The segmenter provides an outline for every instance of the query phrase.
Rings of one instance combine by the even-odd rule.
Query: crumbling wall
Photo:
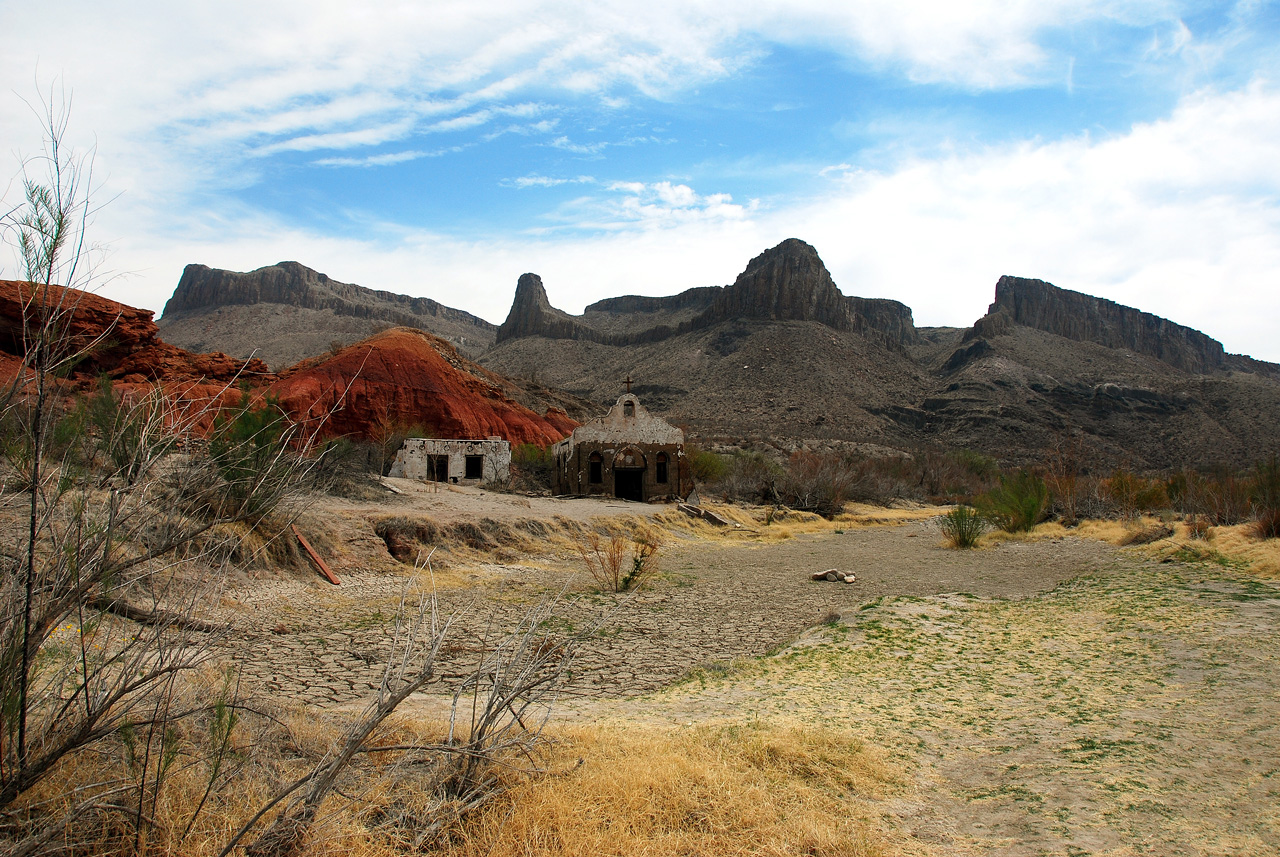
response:
[[[465,484],[479,484],[504,481],[510,478],[511,448],[507,441],[496,438],[484,440],[409,438],[398,452],[389,474],[393,477],[433,481],[439,481],[432,465],[434,456],[448,456],[446,482]],[[466,458],[479,455],[483,457],[482,476],[478,479],[466,477]]]

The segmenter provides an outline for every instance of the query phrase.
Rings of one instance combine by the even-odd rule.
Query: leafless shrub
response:
[[[181,694],[179,677],[212,660],[223,626],[203,616],[239,546],[223,542],[256,532],[274,513],[286,510],[307,477],[310,438],[288,425],[270,434],[227,435],[220,446],[193,442],[217,412],[217,400],[177,400],[160,387],[122,398],[105,384],[87,404],[100,418],[86,424],[68,416],[61,377],[108,342],[111,326],[95,335],[76,334],[73,322],[93,278],[85,256],[92,162],[62,148],[66,114],[49,105],[45,111],[46,150],[23,169],[23,202],[3,223],[22,260],[19,369],[0,395],[0,520],[10,551],[0,554],[0,822],[11,854],[50,851],[68,825],[105,817],[137,846],[145,839],[159,794],[175,763],[174,746],[181,724],[210,712],[211,702]],[[123,768],[77,785],[74,796],[32,797],[57,767],[101,754],[124,761]]]
[[[621,534],[615,534],[606,538],[595,532],[589,532],[575,541],[575,545],[586,569],[593,580],[603,591],[619,593],[639,588],[657,572],[657,556],[661,543],[655,533],[643,533],[630,540]]]

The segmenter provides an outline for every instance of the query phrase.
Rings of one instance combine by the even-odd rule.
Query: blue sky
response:
[[[1233,350],[1280,362],[1280,6],[1272,2],[1184,3],[1161,0],[982,0],[967,4],[873,0],[839,6],[826,2],[541,2],[357,4],[265,1],[209,4],[0,2],[3,141],[15,176],[19,157],[39,149],[39,128],[27,104],[55,84],[73,93],[70,143],[94,149],[99,211],[91,235],[102,244],[101,292],[159,311],[189,261],[242,271],[292,258],[344,281],[433,298],[500,323],[521,272],[541,273],[553,303],[575,313],[594,300],[623,293],[664,294],[732,281],[752,256],[790,236],[814,243],[845,294],[896,298],[913,307],[917,324],[966,326],[984,313],[1000,274],[1038,277],[1198,326]]]

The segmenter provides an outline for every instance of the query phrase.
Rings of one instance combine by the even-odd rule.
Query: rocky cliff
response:
[[[155,381],[224,383],[242,379],[252,382],[264,378],[274,378],[260,359],[238,360],[221,353],[195,354],[162,341],[151,311],[131,307],[88,292],[56,286],[37,288],[26,282],[0,281],[0,351],[16,358],[25,353],[24,331],[50,318],[60,331],[60,341],[67,353],[81,352],[65,377],[74,384],[93,385],[99,376],[130,384],[144,384]]]
[[[1203,374],[1227,366],[1228,360],[1222,344],[1200,332],[1154,315],[1104,299],[1060,288],[1041,280],[1002,275],[996,286],[995,300],[989,308],[988,318],[1002,312],[1012,322],[1054,334],[1079,342],[1091,342],[1110,348],[1122,348],[1153,357],[1183,371]],[[975,327],[998,329],[1000,322],[981,321]]]
[[[399,325],[421,328],[447,339],[465,353],[478,354],[492,343],[496,327],[483,319],[423,297],[412,297],[341,282],[296,262],[285,262],[244,273],[216,269],[196,264],[187,266],[159,321],[167,339],[185,347],[198,348],[211,341],[235,354],[259,353],[278,368],[325,351],[335,340],[344,344],[363,338],[379,329]]]
[[[755,257],[730,287],[701,287],[668,297],[623,296],[594,303],[578,318],[551,307],[539,277],[527,273],[520,278],[511,310],[497,334],[498,343],[525,336],[581,340],[616,346],[647,344],[699,330],[730,320],[815,321],[837,330],[853,331],[890,348],[900,349],[917,339],[909,307],[892,300],[846,297],[841,293],[813,247],[797,239],[789,239]]]

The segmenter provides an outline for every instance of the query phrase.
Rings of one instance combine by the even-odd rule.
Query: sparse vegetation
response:
[[[1269,458],[1258,462],[1255,468],[1254,486],[1251,494],[1254,510],[1256,532],[1261,538],[1268,539],[1280,538],[1280,458],[1273,454]]]
[[[593,530],[575,543],[585,568],[592,579],[605,592],[622,593],[637,589],[658,572],[657,556],[661,542],[655,533],[648,533],[632,539],[616,533],[606,538]]]
[[[984,517],[975,508],[960,504],[942,517],[941,528],[944,536],[953,548],[966,549],[976,547],[986,524]]]
[[[1043,519],[1048,503],[1048,489],[1044,480],[1030,470],[1021,469],[1011,474],[1002,474],[999,479],[999,485],[978,499],[978,507],[985,518],[1000,529],[1010,533],[1028,531]]]
[[[513,446],[511,464],[511,487],[518,490],[542,492],[550,491],[552,486],[552,474],[554,463],[549,447],[542,447],[529,443],[524,443]]]

